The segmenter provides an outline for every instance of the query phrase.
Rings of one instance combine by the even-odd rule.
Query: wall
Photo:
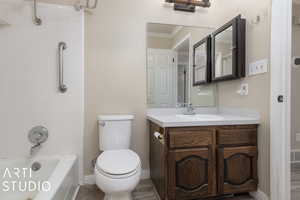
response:
[[[224,0],[212,1],[212,7],[208,9],[198,9],[196,13],[187,13],[174,11],[171,7],[164,4],[162,0],[141,0],[119,1],[117,6],[112,0],[102,0],[93,15],[87,15],[86,38],[87,43],[86,88],[85,149],[85,174],[91,174],[90,163],[98,154],[98,138],[96,118],[98,114],[106,114],[133,113],[136,118],[133,125],[132,149],[136,151],[141,157],[144,170],[149,168],[149,151],[146,119],[146,22],[156,23],[175,24],[190,26],[219,27],[241,12],[250,21],[261,9],[270,9],[270,0]],[[246,97],[239,97],[235,92],[242,81],[230,81],[219,85],[220,105],[227,107],[245,107],[257,109],[262,113],[263,117],[259,132],[259,156],[259,167],[260,189],[269,195],[269,127],[268,123],[269,103],[269,74],[244,79],[250,83],[250,95]],[[249,35],[248,44],[247,62],[269,56],[269,36],[270,32],[268,24],[248,27]]]
[[[239,108],[257,110],[261,116],[261,123],[259,127],[258,136],[259,160],[258,162],[259,186],[261,190],[268,194],[270,193],[269,183],[270,175],[269,151],[270,125],[269,119],[270,107],[270,72],[267,73],[249,77],[239,80],[223,82],[218,84],[219,104],[220,107],[233,108]],[[242,13],[243,17],[247,18],[246,39],[246,61],[247,71],[249,63],[265,58],[270,59],[270,53],[270,1],[252,0],[254,1],[237,1],[233,4],[236,8],[238,13]],[[241,83],[249,83],[249,96],[241,96],[236,92],[240,87]],[[254,19],[256,14],[261,14],[261,22],[258,24],[251,23],[251,19]]]
[[[83,14],[79,12],[75,12],[73,7],[60,6],[47,4],[39,4],[38,9],[39,15],[43,21],[43,25],[39,26],[33,25],[32,18],[32,3],[21,0],[0,0],[0,19],[2,18],[9,22],[9,26],[0,26],[0,94],[1,98],[0,111],[0,132],[2,136],[0,143],[0,157],[28,157],[31,145],[27,138],[28,131],[33,127],[41,124],[49,129],[49,139],[43,146],[38,155],[58,155],[77,154],[82,161],[82,149],[84,113],[83,114],[84,99],[83,38]],[[67,93],[63,94],[58,92],[58,71],[57,56],[58,42],[65,41],[68,47],[65,53],[65,81],[69,89]]]
[[[171,49],[172,47],[172,40],[168,38],[164,38],[151,36],[148,36],[147,39],[147,48],[162,49]]]
[[[291,86],[292,88],[292,102],[291,117],[291,133],[292,131],[291,141],[292,149],[300,149],[300,142],[296,140],[296,133],[300,133],[300,126],[299,122],[300,116],[300,95],[299,91],[300,79],[300,68],[292,68],[292,78],[291,76],[292,82]],[[293,34],[292,38],[293,40],[292,45],[293,43],[292,52],[293,56],[295,56],[300,57],[300,36],[299,38],[300,30],[300,25],[293,25]],[[294,3],[293,8],[293,15],[296,16],[300,17],[300,5],[295,5]]]

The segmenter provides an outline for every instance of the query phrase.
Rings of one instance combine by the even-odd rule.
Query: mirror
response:
[[[212,34],[212,46],[211,51],[212,57],[212,81],[230,80],[240,78],[245,76],[245,19],[242,19],[241,16],[238,16],[220,28]]]
[[[210,36],[207,37],[196,44],[195,43],[194,48],[193,63],[194,61],[193,70],[193,86],[195,86],[208,83],[210,82],[210,73],[211,65],[210,67],[211,60],[210,51]]]
[[[231,26],[215,36],[215,55],[214,59],[215,67],[215,75],[214,73],[215,78],[223,77],[225,76],[229,76],[233,74],[232,63],[233,55],[232,57],[233,43],[233,33],[232,26]]]
[[[193,70],[194,46],[214,31],[214,28],[204,27],[190,27],[186,26],[149,23],[147,26],[147,56],[146,60],[147,66],[147,103],[149,108],[171,108],[180,107],[188,103],[191,103],[195,106],[202,106],[206,107],[211,106],[215,106],[216,102],[216,87],[214,84],[208,85],[194,85]],[[200,82],[206,72],[203,68],[202,65],[205,61],[201,61],[201,56],[203,52],[207,51],[205,46],[200,45],[199,48],[196,48],[198,57],[197,64],[199,67],[198,74],[196,77]]]

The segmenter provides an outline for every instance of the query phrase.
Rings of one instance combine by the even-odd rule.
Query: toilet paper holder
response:
[[[158,132],[154,132],[154,134],[153,134],[155,138],[159,140],[160,143],[164,144],[164,138],[163,134],[162,134]]]

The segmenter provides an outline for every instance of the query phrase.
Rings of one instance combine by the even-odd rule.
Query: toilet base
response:
[[[105,194],[104,200],[131,200],[133,199],[131,193],[129,192],[122,192],[124,193],[109,194]]]

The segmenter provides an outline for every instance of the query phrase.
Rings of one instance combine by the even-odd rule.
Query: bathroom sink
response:
[[[225,118],[223,117],[218,115],[208,114],[201,114],[189,115],[179,114],[177,115],[176,116],[176,117],[187,120],[198,121],[211,121],[209,120],[213,121],[222,120]]]

